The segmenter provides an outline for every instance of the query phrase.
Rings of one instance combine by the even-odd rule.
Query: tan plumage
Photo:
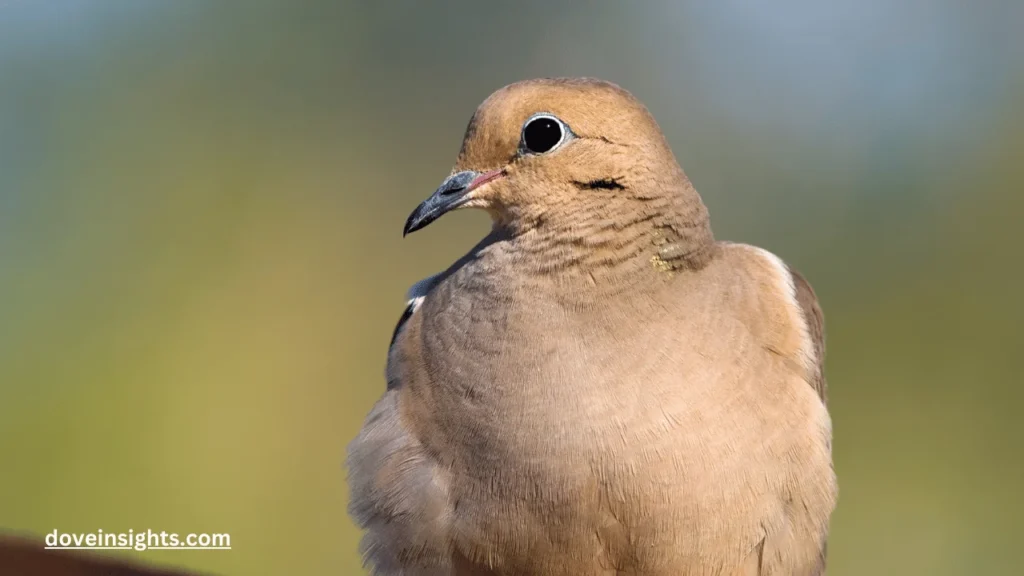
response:
[[[411,217],[406,230],[414,230],[456,205],[485,208],[494,220],[493,232],[451,268],[417,287],[388,354],[387,390],[349,448],[350,511],[364,531],[363,552],[375,575],[665,575],[809,576],[823,574],[828,523],[837,495],[831,460],[831,425],[824,401],[822,314],[809,284],[774,256],[756,247],[714,241],[703,203],[679,167],[651,115],[630,94],[611,84],[587,78],[525,81],[499,90],[481,105],[471,121],[452,177]],[[564,122],[562,142],[546,153],[530,153],[521,132],[540,112]]]

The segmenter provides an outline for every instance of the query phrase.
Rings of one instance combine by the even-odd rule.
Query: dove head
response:
[[[542,79],[519,82],[496,91],[478,108],[469,123],[454,170],[438,189],[411,214],[405,226],[405,234],[421,229],[451,210],[470,207],[483,209],[491,215],[495,227],[512,236],[529,236],[561,252],[588,250],[625,257],[646,251],[656,258],[699,254],[713,241],[705,207],[675,159],[655,120],[643,105],[624,89],[607,82],[591,79]]]

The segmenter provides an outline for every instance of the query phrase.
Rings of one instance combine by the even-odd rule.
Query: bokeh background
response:
[[[346,513],[343,449],[382,390],[386,348],[408,285],[447,266],[485,233],[489,220],[481,213],[458,213],[403,241],[404,217],[448,174],[469,116],[490,91],[520,78],[591,74],[623,84],[649,105],[710,209],[717,237],[757,243],[782,255],[814,283],[827,313],[830,395],[841,496],[830,543],[830,576],[1024,574],[1019,541],[1024,534],[1024,368],[1024,274],[1024,3],[1012,2],[850,0],[761,2],[474,3],[151,0],[0,0],[0,533],[41,535],[53,530],[229,532],[233,551],[124,552],[127,557],[228,575],[361,574],[356,532]]]

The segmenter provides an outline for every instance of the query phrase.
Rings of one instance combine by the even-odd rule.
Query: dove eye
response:
[[[523,127],[520,147],[521,151],[536,154],[543,154],[556,148],[565,140],[569,130],[560,120],[553,116],[544,114],[535,116],[527,121]]]

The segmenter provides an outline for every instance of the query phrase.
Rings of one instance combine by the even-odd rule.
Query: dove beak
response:
[[[446,178],[433,194],[418,206],[410,215],[405,224],[403,231],[403,236],[421,229],[433,222],[446,213],[461,206],[471,199],[470,193],[481,186],[505,175],[503,170],[494,170],[489,172],[466,171],[458,172]]]

